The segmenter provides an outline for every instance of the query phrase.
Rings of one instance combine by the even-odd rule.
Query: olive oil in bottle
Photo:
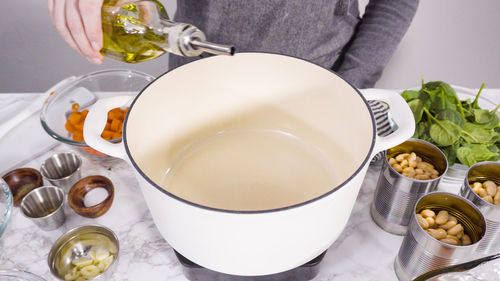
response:
[[[135,63],[153,59],[167,52],[182,56],[197,56],[204,52],[233,55],[234,47],[207,42],[204,33],[196,27],[189,24],[170,21],[163,5],[158,0],[134,0],[130,1],[116,0],[104,0],[102,11],[103,47],[100,52],[104,55],[114,59],[129,63]]]

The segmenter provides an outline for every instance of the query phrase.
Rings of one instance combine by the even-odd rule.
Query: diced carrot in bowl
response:
[[[111,109],[108,113],[108,119],[104,130],[101,135],[102,138],[108,140],[117,139],[122,137],[123,121],[127,111],[128,111],[128,106],[125,110],[118,108]],[[89,111],[87,110],[78,111],[80,105],[76,104],[72,104],[72,111],[67,120],[65,124],[66,129],[72,136],[72,140],[77,141],[84,142],[83,135],[83,128],[85,119]]]

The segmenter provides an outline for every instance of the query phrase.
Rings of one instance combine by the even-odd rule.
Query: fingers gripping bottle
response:
[[[135,63],[153,59],[167,52],[182,56],[197,56],[205,52],[213,54],[233,55],[235,47],[207,42],[204,33],[196,27],[189,24],[170,21],[164,6],[158,0],[104,0],[102,11],[103,47],[100,52],[104,55],[114,59],[129,63]]]

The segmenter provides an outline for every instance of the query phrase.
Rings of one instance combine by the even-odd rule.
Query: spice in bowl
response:
[[[440,241],[448,244],[462,246],[466,246],[471,244],[471,240],[470,236],[464,233],[464,229],[461,223],[457,219],[457,218],[448,213],[449,212],[445,210],[441,210],[437,213],[433,210],[429,209],[425,209],[416,214],[416,218],[420,226],[431,236],[436,239]]]
[[[428,180],[437,178],[439,176],[439,172],[436,170],[432,164],[425,161],[414,152],[408,153],[401,153],[394,157],[389,158],[388,162],[396,171],[404,176],[415,179],[420,180]]]

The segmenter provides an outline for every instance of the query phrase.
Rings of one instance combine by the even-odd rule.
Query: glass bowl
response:
[[[20,270],[12,269],[14,270],[4,270],[0,269],[0,280],[5,281],[46,281],[45,279],[39,276],[32,273]]]
[[[91,155],[107,156],[91,148],[83,141],[76,141],[72,139],[72,134],[66,129],[65,125],[73,109],[75,102],[79,105],[79,111],[89,108],[99,99],[122,95],[135,96],[147,85],[155,78],[147,74],[131,70],[105,70],[84,75],[76,78],[72,77],[62,81],[58,85],[50,95],[42,107],[40,117],[42,126],[47,133],[55,139],[61,142],[84,150]],[[111,142],[120,142],[121,138],[111,140]]]
[[[7,226],[8,222],[10,218],[13,205],[13,197],[9,187],[5,181],[1,178],[0,179],[0,237],[1,237]]]

